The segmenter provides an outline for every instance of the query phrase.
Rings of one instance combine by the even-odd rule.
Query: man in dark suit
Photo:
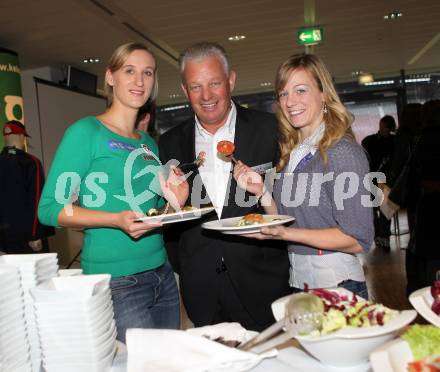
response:
[[[216,152],[216,144],[221,140],[228,140],[235,143],[235,157],[262,173],[276,165],[277,157],[277,126],[275,117],[271,114],[243,108],[231,101],[231,93],[235,84],[235,73],[229,69],[229,64],[223,47],[213,43],[200,43],[186,49],[181,58],[182,87],[195,113],[194,117],[162,135],[159,142],[160,155],[163,163],[173,159],[183,163],[192,162],[200,152],[206,152],[205,162],[199,169],[194,170],[188,180],[192,191],[190,203],[197,206],[212,203],[217,211],[197,220],[176,224],[164,232],[170,259],[179,275],[182,297],[189,316],[197,327],[227,321],[239,322],[248,329],[260,330],[274,322],[270,305],[276,299],[290,293],[288,282],[289,263],[286,249],[283,243],[249,240],[242,237],[222,234],[214,231],[202,229],[201,224],[212,219],[240,216],[250,213],[263,213],[256,200],[237,186],[237,182],[231,175],[233,163]]]

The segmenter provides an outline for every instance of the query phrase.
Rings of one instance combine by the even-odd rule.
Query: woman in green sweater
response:
[[[156,143],[149,135],[135,129],[135,123],[138,110],[149,100],[153,100],[157,93],[156,64],[154,57],[144,45],[137,43],[127,43],[116,49],[109,61],[105,76],[105,88],[110,106],[104,114],[82,118],[68,128],[57,150],[39,203],[39,219],[47,225],[83,228],[85,233],[81,259],[81,265],[85,274],[111,273],[111,289],[119,341],[125,342],[125,332],[127,328],[180,328],[179,297],[173,273],[166,256],[160,225],[136,221],[142,211],[163,206],[165,202],[162,196],[175,204],[184,205],[188,195],[188,184],[180,179],[181,173],[176,168],[165,182],[158,174],[160,165]]]

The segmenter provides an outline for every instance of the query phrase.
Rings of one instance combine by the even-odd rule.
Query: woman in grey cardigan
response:
[[[344,287],[363,297],[368,297],[363,268],[355,254],[368,251],[374,238],[373,215],[371,205],[371,191],[375,191],[368,174],[369,166],[364,150],[356,143],[351,130],[352,118],[338,97],[330,75],[322,61],[315,55],[294,55],[285,61],[277,71],[276,88],[279,110],[278,114],[280,135],[280,158],[277,168],[278,173],[273,189],[273,199],[258,175],[240,161],[234,169],[234,176],[241,186],[257,196],[268,214],[290,214],[296,219],[290,226],[263,227],[259,233],[251,236],[260,239],[278,239],[287,241],[291,266],[290,275],[290,284],[293,290],[303,290],[307,284],[308,288]]]

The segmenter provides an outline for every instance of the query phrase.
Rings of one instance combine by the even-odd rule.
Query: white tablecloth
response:
[[[256,367],[249,371],[254,372],[308,372],[367,372],[371,371],[371,366],[367,364],[350,368],[338,368],[326,366],[316,360],[303,351],[297,348],[290,347],[279,351],[278,357],[264,360]],[[111,372],[126,372],[127,355],[125,345],[123,344],[118,344],[118,350],[114,360]],[[156,372],[167,372],[165,371],[153,371]]]

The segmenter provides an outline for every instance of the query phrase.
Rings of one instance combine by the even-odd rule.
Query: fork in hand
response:
[[[198,168],[203,164],[205,160],[206,154],[204,151],[200,151],[196,159],[192,162],[179,164],[178,167],[180,169],[185,173],[191,170],[194,170]]]

